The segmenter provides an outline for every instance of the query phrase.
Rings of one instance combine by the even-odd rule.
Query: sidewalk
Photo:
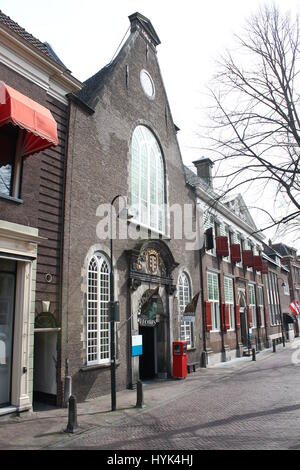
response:
[[[189,374],[185,380],[156,380],[144,383],[144,401],[146,406],[142,410],[135,408],[136,400],[136,391],[124,390],[117,393],[117,409],[114,413],[110,411],[111,404],[109,395],[86,401],[78,404],[78,421],[79,429],[76,434],[68,434],[64,432],[67,425],[68,417],[67,409],[49,407],[40,404],[40,409],[30,413],[24,413],[19,416],[5,416],[0,418],[0,449],[43,449],[56,446],[59,442],[70,440],[79,434],[101,427],[110,427],[127,421],[129,417],[150,411],[155,408],[162,406],[196,389],[209,387],[221,381],[229,379],[230,375],[249,367],[255,367],[256,362],[252,361],[252,357],[244,357],[224,363],[220,363],[205,369],[198,369],[195,373]],[[285,348],[281,345],[276,348],[279,355],[281,350],[300,346],[300,338],[296,338],[292,343],[287,343]],[[257,362],[262,361],[274,354],[270,348],[257,354]]]

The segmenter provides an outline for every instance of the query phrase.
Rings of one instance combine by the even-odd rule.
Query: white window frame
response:
[[[252,313],[252,328],[257,328],[256,308],[255,291],[255,286],[256,285],[248,283],[249,299],[249,308],[251,309]]]
[[[203,217],[203,219],[204,233],[207,229],[212,228],[213,230],[213,234],[214,248],[209,250],[206,250],[206,253],[212,256],[215,256],[216,258],[216,238],[215,221],[214,216],[207,211],[205,211]]]
[[[184,271],[179,274],[178,281],[178,303],[180,319],[180,337],[182,341],[187,341],[187,348],[190,349],[195,348],[194,321],[186,321],[184,318],[184,313],[185,309],[192,299],[191,284],[190,278],[188,274]]]
[[[208,300],[211,304],[211,308],[212,332],[219,332],[221,325],[220,313],[219,290],[219,286],[218,275],[215,273],[207,271],[207,284]],[[208,288],[210,283],[209,279],[213,280],[212,281],[212,289]]]
[[[263,290],[263,286],[258,286],[258,300],[257,298],[258,304],[260,317],[261,323],[261,327],[265,327],[264,309],[264,305],[263,298],[264,300]]]
[[[234,293],[233,289],[234,289],[233,283],[233,279],[227,276],[224,276],[224,286],[225,300],[225,304],[229,306],[229,314],[230,330],[233,331],[235,330],[234,306]]]
[[[165,172],[163,156],[158,142],[152,131],[145,126],[140,125],[135,128],[132,136],[131,149],[130,182],[130,203],[134,216],[133,221],[142,226],[162,234],[166,234],[167,225],[166,222],[166,209]]]
[[[88,265],[87,280],[87,350],[87,365],[105,364],[110,362],[110,332],[109,311],[110,289],[110,264],[107,258],[101,253],[96,253],[91,258]]]
[[[234,232],[233,237],[233,242],[234,244],[238,244],[240,245],[241,261],[238,263],[236,263],[236,266],[240,268],[242,268],[242,245],[241,234],[238,232]]]

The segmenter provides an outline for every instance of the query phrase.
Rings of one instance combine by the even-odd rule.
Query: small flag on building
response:
[[[293,301],[289,306],[289,307],[293,314],[297,316],[298,315],[300,315],[300,306],[297,300],[295,301]]]
[[[186,307],[183,315],[188,315],[195,314],[200,293],[200,292],[194,296],[192,300]]]

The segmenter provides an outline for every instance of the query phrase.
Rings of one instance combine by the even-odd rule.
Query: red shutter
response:
[[[232,244],[231,247],[231,260],[233,264],[235,262],[238,263],[241,261],[241,249],[239,244]]]
[[[253,267],[253,254],[252,250],[243,250],[242,255],[243,253],[243,266],[246,267]]]
[[[252,311],[250,307],[248,307],[248,315],[249,327],[251,328],[253,325]]]
[[[265,324],[268,328],[269,324],[269,321],[268,310],[266,306],[264,307],[265,317]]]
[[[228,240],[226,236],[217,236],[216,239],[216,245],[217,255],[221,257],[225,257],[229,256]]]
[[[262,260],[262,274],[268,274],[268,262],[266,260]]]
[[[239,329],[240,329],[240,318],[239,305],[236,305],[236,328]]]
[[[212,326],[211,309],[211,304],[208,300],[206,303],[205,301],[205,305],[206,323],[206,329],[208,332],[212,330]]]
[[[260,256],[253,256],[253,267],[255,271],[262,271],[262,257]]]
[[[225,327],[226,331],[230,329],[230,325],[229,312],[229,305],[225,304]]]
[[[258,306],[257,305],[256,310],[257,326],[260,327],[261,327],[261,318],[260,307]]]

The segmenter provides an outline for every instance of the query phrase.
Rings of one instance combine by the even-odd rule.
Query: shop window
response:
[[[18,198],[20,194],[20,180],[22,165],[22,158],[16,158],[16,151],[19,129],[11,124],[6,124],[0,128],[0,195]]]

